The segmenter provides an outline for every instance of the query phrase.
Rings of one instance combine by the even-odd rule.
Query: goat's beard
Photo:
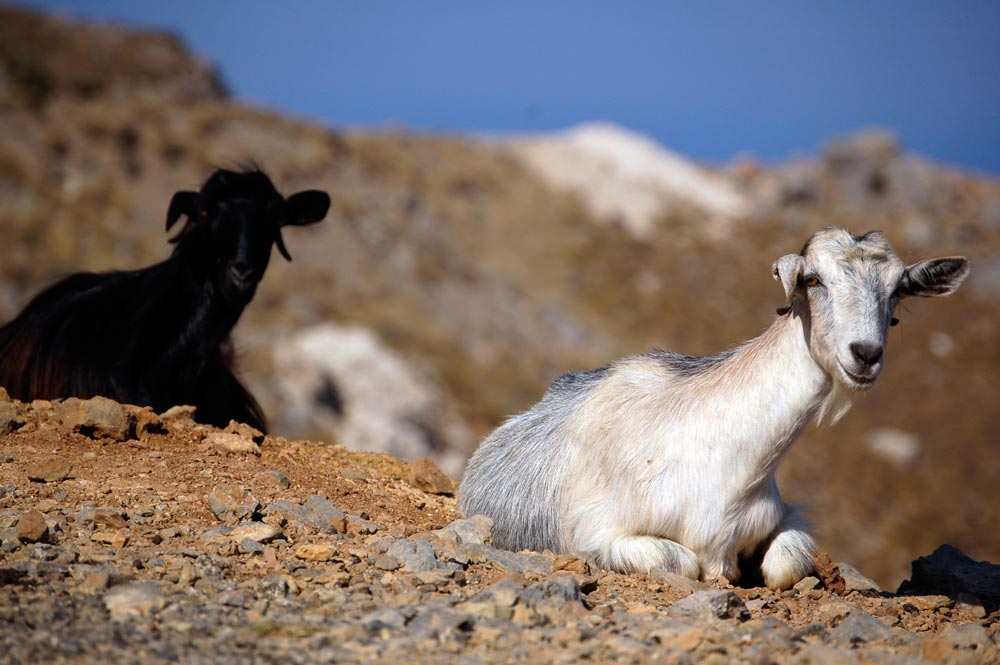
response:
[[[252,299],[255,293],[257,283],[255,282],[251,285],[241,285],[235,284],[227,280],[222,280],[221,285],[217,288],[230,310],[239,316]]]
[[[850,409],[857,393],[856,389],[845,385],[835,378],[831,381],[832,385],[830,390],[821,403],[816,420],[819,426],[836,424]]]

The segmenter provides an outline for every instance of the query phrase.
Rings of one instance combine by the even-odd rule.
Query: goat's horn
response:
[[[284,244],[280,229],[280,227],[276,232],[275,242],[281,255],[288,261],[290,262],[292,259]]]

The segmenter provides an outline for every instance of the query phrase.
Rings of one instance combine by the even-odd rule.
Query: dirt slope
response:
[[[1000,658],[1000,610],[969,595],[898,595],[878,591],[871,581],[820,556],[820,574],[786,593],[757,588],[717,588],[668,576],[626,576],[593,569],[583,560],[546,554],[502,552],[489,546],[489,521],[457,521],[454,498],[436,493],[454,489],[429,466],[317,443],[258,436],[244,427],[223,431],[196,425],[182,409],[161,416],[98,398],[90,401],[0,403],[0,609],[0,662],[380,662],[403,659],[412,662],[555,662],[587,658],[599,662],[943,662],[989,662]]]

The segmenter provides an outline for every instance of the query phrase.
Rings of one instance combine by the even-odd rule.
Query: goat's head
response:
[[[239,172],[216,170],[204,184],[199,192],[181,191],[174,194],[169,207],[166,224],[167,231],[185,214],[187,221],[180,233],[170,241],[178,245],[174,255],[181,254],[193,263],[199,274],[211,281],[229,300],[241,306],[249,302],[268,265],[272,245],[276,243],[279,251],[287,260],[291,260],[281,234],[281,227],[309,225],[321,221],[325,216],[330,204],[329,196],[320,190],[307,190],[284,198],[277,191],[266,174],[258,170]]]
[[[816,233],[808,240],[800,253],[781,257],[772,266],[773,275],[784,287],[788,305],[778,311],[803,317],[812,356],[836,382],[855,391],[872,387],[882,370],[888,327],[895,324],[894,311],[901,298],[913,296],[945,296],[955,291],[969,273],[968,261],[963,257],[950,257],[926,260],[905,266],[880,231],[873,231],[859,237],[841,229],[827,229]]]

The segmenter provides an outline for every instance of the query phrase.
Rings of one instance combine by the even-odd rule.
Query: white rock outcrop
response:
[[[299,431],[312,429],[329,432],[330,440],[358,450],[386,452],[411,461],[423,456],[432,458],[451,477],[459,476],[464,465],[464,451],[470,442],[471,434],[437,388],[401,356],[383,344],[371,330],[360,326],[344,326],[327,323],[306,329],[276,345],[273,350],[276,386],[284,423]]]
[[[704,210],[709,221],[727,222],[751,213],[751,203],[725,176],[711,172],[681,155],[669,150],[647,136],[607,123],[583,124],[561,133],[512,139],[511,144],[515,152],[544,179],[555,187],[573,192],[580,196],[592,214],[601,219],[618,221],[636,237],[646,237],[654,231],[655,222],[674,205],[682,204]]]

